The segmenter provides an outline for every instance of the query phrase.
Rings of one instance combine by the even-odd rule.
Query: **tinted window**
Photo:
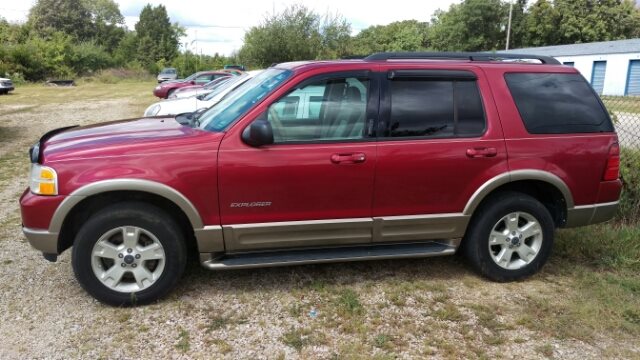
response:
[[[581,75],[575,74],[514,73],[504,75],[506,81],[528,132],[533,134],[558,133],[608,132],[613,131],[613,126],[606,112],[600,103],[595,93]]]
[[[272,104],[267,112],[267,118],[271,125],[274,133],[274,139],[276,143],[307,141],[332,140],[347,140],[363,138],[366,118],[366,102],[369,86],[369,80],[365,78],[357,78],[353,77],[318,81],[297,89]]]
[[[386,136],[395,137],[439,137],[476,136],[482,134],[485,126],[484,113],[478,89],[475,81],[457,80],[433,80],[422,78],[397,78],[390,81],[391,101],[390,121]]]

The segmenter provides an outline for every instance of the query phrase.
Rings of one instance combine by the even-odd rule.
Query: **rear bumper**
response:
[[[619,201],[603,203],[588,205],[576,206],[573,208],[568,210],[567,215],[567,221],[564,227],[577,227],[600,223],[612,219],[616,214],[619,203]]]
[[[58,233],[52,233],[46,230],[34,229],[23,227],[23,232],[25,236],[28,240],[32,247],[46,254],[58,254]]]

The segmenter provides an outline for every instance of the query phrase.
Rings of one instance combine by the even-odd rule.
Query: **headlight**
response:
[[[161,108],[161,106],[157,104],[148,108],[145,113],[145,116],[154,116],[158,114]]]
[[[159,85],[157,86],[156,86],[155,90],[158,90],[158,92],[161,88],[161,86]]]
[[[44,166],[37,164],[32,164],[30,178],[30,191],[37,195],[58,195],[57,174],[54,169]]]

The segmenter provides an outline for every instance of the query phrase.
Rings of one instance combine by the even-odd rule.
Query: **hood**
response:
[[[155,107],[159,106],[155,115],[160,116],[165,116],[197,111],[204,107],[209,107],[208,102],[199,100],[194,97],[181,97],[177,98],[174,98],[161,101],[151,105],[145,111],[145,116],[148,116],[152,114],[151,110]]]
[[[155,154],[160,155],[175,152],[195,151],[200,143],[212,145],[219,142],[224,134],[214,133],[181,125],[170,117],[157,117],[117,121],[81,127],[77,127],[57,133],[44,142],[42,151],[43,157],[43,162],[51,162],[72,159],[101,157],[126,156],[132,155],[137,156]]]
[[[12,81],[10,79],[6,78],[0,78],[0,81]]]

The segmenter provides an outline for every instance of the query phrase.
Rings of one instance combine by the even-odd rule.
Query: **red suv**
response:
[[[72,264],[78,281],[93,297],[110,304],[148,303],[162,297],[177,283],[184,270],[189,250],[199,254],[201,265],[212,270],[342,261],[425,257],[463,252],[480,273],[496,282],[521,279],[538,271],[550,256],[556,228],[581,226],[606,221],[615,214],[621,189],[618,140],[607,111],[592,88],[576,70],[547,57],[473,53],[381,53],[359,60],[296,62],[270,67],[185,126],[170,118],[144,118],[86,127],[59,129],[44,135],[30,151],[32,163],[30,186],[20,198],[24,231],[31,244],[53,262],[68,247],[73,247]]]
[[[198,86],[203,86],[207,83],[216,79],[223,77],[233,76],[234,74],[228,71],[205,71],[201,72],[195,73],[185,79],[163,82],[155,87],[153,92],[154,96],[165,99],[178,89],[185,87]]]

